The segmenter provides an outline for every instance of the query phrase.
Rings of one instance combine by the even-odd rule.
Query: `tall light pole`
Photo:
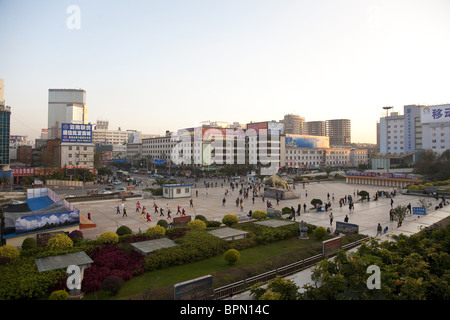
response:
[[[389,142],[388,135],[388,122],[389,110],[393,108],[392,106],[386,106],[382,108],[385,110],[386,110],[386,169],[388,174],[389,172],[388,154],[388,140]]]

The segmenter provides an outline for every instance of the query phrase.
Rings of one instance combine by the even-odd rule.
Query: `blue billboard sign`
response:
[[[61,142],[80,143],[92,143],[92,124],[82,124],[62,123],[61,128]]]
[[[164,163],[164,159],[154,159],[154,164],[157,165],[163,165]]]
[[[426,215],[426,208],[420,207],[414,207],[412,208],[413,210],[413,214],[420,215]]]

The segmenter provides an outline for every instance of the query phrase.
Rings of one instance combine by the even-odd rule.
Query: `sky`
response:
[[[0,78],[5,79],[5,103],[12,107],[11,135],[27,135],[33,141],[48,124],[48,89],[71,88],[85,88],[89,122],[108,119],[110,129],[135,130],[150,134],[158,134],[194,126],[206,120],[247,123],[253,121],[282,120],[285,114],[297,114],[309,121],[336,119],[351,119],[352,142],[376,143],[376,122],[386,114],[382,106],[393,106],[392,111],[403,113],[403,106],[411,104],[442,104],[450,102],[450,1],[446,0],[153,0],[69,0],[0,0]]]

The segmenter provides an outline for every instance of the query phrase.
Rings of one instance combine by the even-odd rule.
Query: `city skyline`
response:
[[[450,71],[448,35],[450,30],[450,22],[447,18],[450,7],[449,1],[253,1],[135,1],[131,7],[124,0],[113,3],[102,1],[44,1],[37,3],[25,1],[0,1],[0,33],[5,49],[0,60],[0,78],[5,79],[5,103],[11,107],[11,135],[25,135],[34,140],[47,125],[48,89],[85,89],[90,123],[100,119],[109,121],[110,129],[134,129],[151,135],[193,126],[205,120],[246,123],[283,119],[284,114],[296,114],[308,121],[323,121],[333,119],[351,119],[352,142],[376,143],[376,122],[386,115],[383,106],[394,106],[392,112],[401,112],[405,105],[417,104],[428,105],[448,103],[448,83],[445,74]]]

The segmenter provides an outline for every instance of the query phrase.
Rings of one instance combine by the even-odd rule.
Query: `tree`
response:
[[[363,200],[369,197],[369,193],[367,191],[363,190],[359,191],[358,195],[361,196],[361,197]]]
[[[408,210],[407,206],[403,205],[398,205],[397,207],[393,208],[391,212],[393,217],[395,221],[399,222],[403,221],[406,215],[409,210]]]
[[[282,278],[278,275],[276,278],[268,283],[266,289],[262,288],[262,283],[258,283],[254,285],[250,288],[251,295],[258,300],[297,300],[299,297],[299,287],[291,280]]]

